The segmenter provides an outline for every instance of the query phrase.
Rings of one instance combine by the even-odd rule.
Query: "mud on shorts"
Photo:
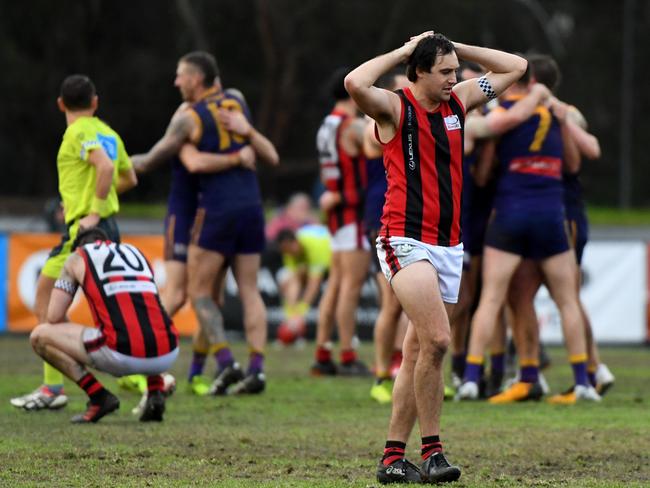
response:
[[[441,295],[444,302],[449,303],[457,303],[458,299],[463,263],[464,252],[462,243],[452,247],[430,245],[414,239],[405,237],[378,237],[376,241],[377,255],[383,272],[389,283],[399,270],[417,261],[428,261],[437,271]]]
[[[43,275],[53,279],[57,279],[62,271],[65,261],[71,253],[72,246],[78,234],[79,228],[79,218],[66,225],[67,229],[63,235],[60,244],[52,249],[44,266],[41,271]],[[105,231],[112,242],[120,243],[120,234],[114,217],[110,216],[100,220],[97,226]]]
[[[82,334],[82,341],[91,362],[91,367],[118,377],[135,374],[152,375],[160,374],[169,370],[176,359],[178,355],[179,351],[178,347],[163,356],[145,358],[129,356],[118,352],[110,348],[104,344],[104,337],[101,331],[95,328],[85,328]]]

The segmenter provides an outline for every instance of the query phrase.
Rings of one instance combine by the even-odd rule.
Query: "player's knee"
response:
[[[32,331],[30,335],[30,342],[32,347],[36,353],[40,354],[45,346],[45,335],[44,331],[47,326],[46,324],[40,324],[34,329]]]
[[[441,362],[449,347],[451,342],[451,337],[450,333],[441,332],[433,336],[426,346],[426,351],[424,346],[422,346],[423,351],[427,354],[432,357],[435,362]]]

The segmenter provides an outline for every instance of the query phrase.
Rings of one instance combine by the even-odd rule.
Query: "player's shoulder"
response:
[[[228,88],[223,91],[225,95],[235,98],[244,103],[246,103],[246,100],[244,95],[242,91],[238,89],[233,87]]]

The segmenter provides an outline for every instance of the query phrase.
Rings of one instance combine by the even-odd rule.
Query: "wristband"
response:
[[[100,216],[106,216],[109,212],[108,198],[101,199],[96,196],[94,196],[91,203],[90,213],[96,213]]]
[[[62,279],[57,279],[54,284],[54,288],[61,290],[73,296],[75,295],[78,288],[78,285],[66,280]]]

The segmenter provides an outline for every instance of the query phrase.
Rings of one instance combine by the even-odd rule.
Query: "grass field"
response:
[[[260,397],[196,398],[186,393],[183,381],[189,358],[189,344],[184,344],[182,356],[172,371],[177,377],[179,389],[169,401],[164,423],[155,425],[138,423],[129,410],[139,401],[136,394],[118,391],[114,380],[102,374],[99,378],[120,395],[122,408],[95,425],[72,426],[68,418],[85,407],[85,399],[74,384],[66,388],[72,402],[63,411],[25,413],[10,406],[7,398],[31,390],[39,383],[41,366],[29,348],[26,336],[0,336],[0,486],[214,486],[237,487],[270,486],[323,487],[346,486],[364,487],[377,486],[373,472],[382,449],[390,407],[375,404],[368,398],[368,380],[311,379],[305,373],[311,361],[311,349],[268,350],[268,391]],[[616,376],[618,382],[602,404],[559,407],[542,403],[493,406],[483,403],[445,403],[442,436],[450,459],[464,470],[458,487],[574,486],[579,487],[650,486],[650,349],[608,348],[601,353]],[[547,376],[553,388],[560,389],[570,384],[570,372],[561,349],[551,349],[554,365]],[[408,447],[410,458],[417,462],[418,437],[414,434]],[[368,360],[372,350],[364,345],[362,355]],[[243,346],[235,346],[239,357],[243,357]]]

